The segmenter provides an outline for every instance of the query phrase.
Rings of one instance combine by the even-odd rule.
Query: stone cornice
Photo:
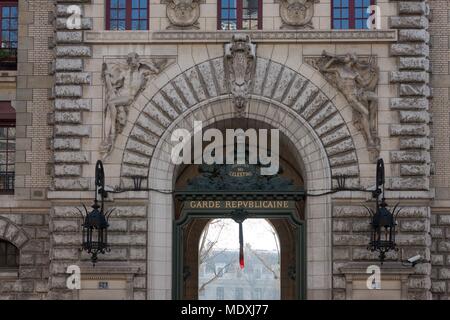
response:
[[[239,33],[249,34],[253,42],[261,43],[266,42],[285,43],[327,43],[350,42],[364,43],[367,42],[393,42],[397,41],[397,30],[387,29],[389,30],[301,30],[247,31],[239,31]],[[144,31],[85,31],[84,38],[86,43],[191,43],[222,43],[229,42],[235,31],[190,31],[169,30],[152,32]]]

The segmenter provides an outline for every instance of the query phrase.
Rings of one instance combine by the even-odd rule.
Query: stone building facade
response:
[[[112,0],[18,0],[18,22],[17,69],[0,73],[0,97],[15,109],[15,170],[14,194],[0,195],[0,239],[17,247],[18,266],[0,272],[0,299],[82,299],[94,297],[137,299],[171,299],[174,295],[174,250],[173,225],[178,209],[172,193],[181,169],[170,160],[171,134],[180,127],[192,131],[194,118],[213,128],[245,120],[248,127],[281,129],[283,150],[288,150],[308,192],[336,188],[336,178],[345,175],[346,187],[356,189],[317,197],[306,197],[301,214],[306,226],[304,249],[306,299],[446,299],[450,298],[450,121],[448,108],[450,81],[449,46],[450,0],[377,0],[380,28],[371,30],[332,25],[337,16],[331,6],[340,1],[261,0],[258,13],[258,30],[220,30],[218,0],[148,0],[145,30],[112,30]],[[389,252],[381,268],[382,290],[366,290],[367,267],[379,263],[377,253],[368,251],[371,219],[365,207],[375,206],[371,194],[360,190],[374,188],[376,158],[383,158],[386,170],[386,202],[402,207],[397,217],[397,251]],[[115,209],[110,217],[109,238],[111,252],[101,255],[94,269],[87,254],[81,251],[81,219],[76,209],[92,201],[95,186],[94,172],[97,159],[103,159],[107,185],[128,191],[108,194],[107,206]],[[82,290],[69,290],[66,284],[70,264],[82,267]],[[420,253],[422,262],[412,266],[404,261]],[[110,290],[98,290],[98,282],[109,282]],[[133,190],[138,176],[146,188]],[[290,14],[292,5],[300,6],[302,14]],[[72,5],[80,9],[80,19],[74,17]],[[238,29],[247,23],[238,19]]]

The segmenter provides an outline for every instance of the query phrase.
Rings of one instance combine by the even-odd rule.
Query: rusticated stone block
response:
[[[333,276],[333,288],[337,288],[344,289],[346,288],[346,283],[345,276]]]
[[[71,15],[73,13],[69,13],[68,8],[71,4],[66,4],[68,5],[62,4],[57,4],[56,7],[56,16],[59,17],[67,17]],[[84,15],[83,10],[83,6],[80,6],[81,12],[81,16],[83,16]],[[77,2],[75,1],[70,1],[73,2]]]
[[[419,290],[415,291],[409,290],[411,291],[408,291],[407,299],[410,300],[431,300],[431,292],[427,290]]]
[[[438,251],[443,252],[450,252],[450,241],[443,241],[443,240],[438,242]]]
[[[130,257],[129,255],[130,260],[145,260],[146,258],[146,249],[144,248],[130,248]]]
[[[390,132],[391,136],[428,136],[430,132],[428,125],[420,124],[414,125],[416,124],[402,124],[398,125],[394,124],[390,126]]]
[[[19,230],[15,225],[11,224],[9,224],[6,229],[3,235],[3,238],[9,241],[11,241],[15,238],[19,231]]]
[[[81,174],[81,166],[79,165],[71,165],[62,164],[58,165],[55,165],[54,168],[54,175],[57,176],[80,176]]]
[[[55,70],[53,70],[57,72],[72,71],[82,71],[83,69],[83,63],[82,59],[65,59],[59,58],[55,60]]]
[[[333,220],[333,231],[338,232],[343,232],[350,231],[351,229],[351,221],[346,220],[334,219]]]
[[[77,27],[77,30],[90,30],[92,29],[92,18],[87,18],[85,17],[80,19],[80,28],[78,29]],[[69,29],[67,26],[67,18],[60,18],[62,17],[55,19],[56,29],[59,30],[65,30]]]
[[[430,214],[429,209],[428,207],[401,207],[401,209],[397,216],[400,218],[429,218]]]
[[[401,164],[400,167],[400,174],[403,176],[417,176],[428,175],[429,173],[429,166],[427,165],[415,165],[405,164]]]
[[[25,225],[36,226],[40,226],[44,224],[44,216],[39,214],[24,214],[23,217],[23,224]]]
[[[143,232],[147,231],[147,220],[136,220],[134,219],[130,221],[130,231],[133,232]]]
[[[400,118],[400,122],[403,123],[428,123],[430,120],[430,116],[428,112],[424,111],[403,111],[403,110],[399,112]]]
[[[431,287],[431,292],[436,293],[445,293],[446,291],[446,285],[445,281],[433,281]]]
[[[87,46],[76,46],[69,45],[65,46],[59,46],[55,47],[55,53],[57,57],[89,57],[93,54],[92,53],[91,47]]]
[[[78,85],[58,85],[53,88],[53,96],[56,98],[81,98],[82,96],[82,86]]]
[[[402,178],[391,178],[390,183],[390,189],[395,190],[429,190],[429,178],[425,177],[410,177],[406,178],[400,177]]]
[[[428,43],[430,39],[430,37],[429,33],[425,30],[420,30],[415,29],[411,30],[400,30],[399,33],[399,41],[408,42],[424,42]]]
[[[83,35],[82,31],[57,31],[56,34],[56,38],[55,38],[57,43],[69,43],[67,44],[82,43],[83,41]]]
[[[416,83],[425,83],[429,82],[429,75],[427,72],[421,71],[392,71],[390,74],[390,79],[391,83],[407,82]]]
[[[423,43],[397,43],[391,45],[390,52],[392,56],[420,56],[427,57],[429,54],[429,47],[427,44]]]
[[[111,245],[146,245],[146,240],[147,238],[145,234],[122,235],[113,234],[109,235],[108,236],[108,240]]]
[[[55,190],[88,190],[89,188],[89,179],[87,178],[56,178],[53,180],[54,186]]]
[[[441,268],[439,271],[439,278],[445,280],[446,280],[450,279],[450,268]]]
[[[64,151],[57,151],[59,152],[54,152],[54,159],[55,163],[89,163],[90,159],[90,154],[89,152],[85,152],[75,151],[77,152],[68,151],[62,152]]]
[[[52,223],[52,231],[55,232],[78,232],[78,231],[80,227],[80,222],[76,220],[54,220]]]
[[[130,152],[126,152],[124,153],[123,162],[126,163],[136,165],[144,166],[146,167],[149,165],[150,159],[149,157],[136,154]]]
[[[409,138],[402,137],[404,138],[400,138],[400,149],[420,149],[429,150],[430,148],[430,139],[427,137],[407,137]]]
[[[427,29],[429,24],[427,18],[423,16],[393,16],[395,17],[390,17],[390,27],[396,29],[406,29],[410,28],[417,29]]]
[[[404,57],[400,57],[399,64],[399,69],[402,70],[418,70],[429,71],[430,67],[430,63],[429,59],[422,57],[423,58]]]
[[[146,177],[148,174],[148,168],[142,167],[138,167],[124,164],[122,167],[122,176],[127,177],[135,177],[137,176],[142,177]]]
[[[425,15],[427,12],[427,10],[425,2],[417,2],[403,1],[398,3],[398,10],[400,14],[404,14],[409,15],[414,14],[421,15]]]
[[[430,162],[430,156],[429,152],[423,151],[391,151],[390,154],[391,162],[396,163],[426,163]]]
[[[91,82],[91,78],[90,73],[84,72],[76,72],[78,73],[70,72],[65,72],[61,73],[56,73],[55,78],[56,84],[68,85],[73,84],[90,84]]]
[[[427,84],[407,84],[401,83],[399,89],[400,96],[412,96],[429,97],[431,93],[430,88]]]
[[[54,206],[51,212],[53,217],[58,218],[73,218],[78,216],[79,218],[79,212],[77,209],[82,210],[80,211],[84,212],[84,208],[81,205],[77,207],[75,206]]]
[[[81,124],[82,122],[81,117],[81,113],[79,112],[55,112],[54,115],[54,123],[62,123],[77,124]]]
[[[412,221],[406,220],[408,221],[401,221],[399,222],[400,226],[400,230],[406,232],[417,232],[424,231],[428,232],[429,226],[429,225],[426,221],[422,220],[416,220]]]
[[[431,243],[431,238],[427,233],[424,233],[420,234],[401,234],[397,235],[396,240],[398,245],[401,246],[429,246]]]
[[[359,234],[358,235],[354,234],[333,234],[333,244],[336,245],[344,245],[348,246],[361,245],[367,245],[369,242],[369,235],[365,235]]]
[[[333,217],[370,217],[370,215],[368,211],[362,206],[335,206],[333,209]]]
[[[364,220],[356,219],[352,219],[353,221],[352,226],[352,230],[355,232],[367,232],[371,230],[372,230],[372,228],[370,222],[372,222],[368,219],[362,219]]]
[[[68,111],[90,111],[91,109],[91,100],[87,99],[55,99],[54,104],[55,110]]]
[[[146,207],[142,206],[118,206],[113,208],[115,208],[115,209],[111,214],[111,218],[128,217],[145,217],[147,216]]]
[[[439,255],[433,254],[435,255],[431,255],[431,262],[433,266],[442,265],[444,264],[444,257],[443,255]]]
[[[424,289],[428,290],[431,289],[431,279],[428,277],[410,277],[408,283],[408,287],[411,289]]]
[[[54,138],[53,141],[53,149],[56,150],[80,150],[81,148],[81,139],[79,138]]]
[[[352,256],[353,260],[378,260],[379,258],[379,253],[375,251],[373,252],[366,249],[368,248],[353,248],[352,252]],[[398,258],[398,252],[394,251],[390,251],[386,253],[386,260],[397,260]]]
[[[55,125],[54,127],[56,136],[80,136],[78,137],[86,136],[90,136],[90,128],[89,126],[81,125]]]
[[[350,249],[348,248],[343,248],[337,247],[339,248],[333,248],[333,260],[349,260],[350,258]]]
[[[109,230],[111,231],[126,232],[127,230],[127,222],[126,220],[110,219],[109,222]]]
[[[450,225],[450,215],[439,215],[438,217],[438,221],[439,225]]]
[[[70,234],[66,232],[67,233],[61,234],[57,234],[53,233],[52,236],[52,240],[54,245],[81,245],[82,237],[81,239],[81,234]]]
[[[390,108],[393,110],[428,110],[429,106],[429,102],[427,99],[423,98],[391,98],[390,101]]]
[[[432,227],[431,230],[431,235],[433,239],[438,238],[443,238],[445,235],[444,228],[442,227]]]

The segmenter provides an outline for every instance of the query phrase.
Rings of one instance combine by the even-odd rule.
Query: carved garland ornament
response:
[[[248,100],[251,83],[254,76],[256,60],[256,44],[251,43],[249,35],[235,34],[232,38],[231,42],[225,45],[225,70],[230,91],[233,97],[233,103],[238,116],[242,116],[245,110]]]
[[[129,107],[134,103],[139,95],[145,88],[149,80],[157,75],[174,61],[173,59],[162,58],[146,59],[145,63],[141,61],[137,53],[131,53],[127,55],[126,64],[119,62],[108,63],[104,62],[102,66],[102,78],[106,88],[104,108],[104,139],[101,144],[101,151],[104,159],[111,153],[118,134],[122,132],[127,120],[128,112]]]
[[[373,56],[364,59],[349,53],[343,56],[337,56],[324,51],[321,57],[317,58],[310,58],[308,62],[318,69],[328,81],[332,85],[340,91],[345,97],[352,108],[353,112],[353,122],[356,128],[361,131],[366,141],[369,150],[371,161],[376,161],[379,155],[380,147],[380,140],[378,136],[377,129],[378,100],[376,90],[379,78],[379,69]]]
[[[167,17],[171,24],[166,29],[199,29],[199,24],[198,20],[200,15],[200,5],[201,0],[163,0],[163,3],[166,3],[166,13]]]
[[[319,2],[319,0],[280,0],[280,16],[283,23],[281,28],[294,29],[307,29],[305,28],[314,29],[311,21],[314,15],[314,4]]]

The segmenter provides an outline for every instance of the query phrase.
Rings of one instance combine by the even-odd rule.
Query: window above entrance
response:
[[[148,12],[149,6],[148,0],[106,0],[106,29],[109,30],[148,30]]]
[[[368,29],[367,22],[369,15],[367,11],[370,6],[375,4],[376,0],[333,0],[332,3],[331,18],[332,16],[332,29]]]

